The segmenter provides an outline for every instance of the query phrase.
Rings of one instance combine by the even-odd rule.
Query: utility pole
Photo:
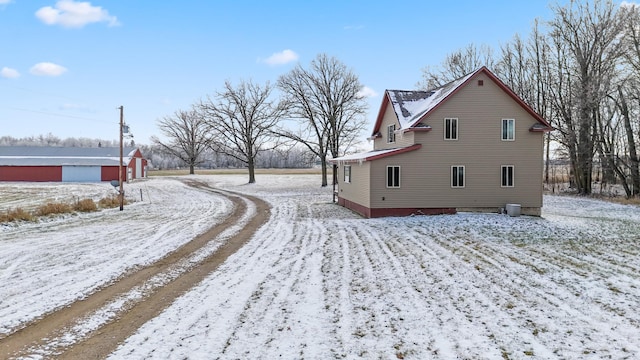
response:
[[[124,128],[123,105],[118,108],[120,111],[120,119],[119,134],[120,146],[119,175],[119,193],[120,211],[123,211],[124,201],[123,179],[122,175],[123,165],[122,167],[123,161],[123,126]]]

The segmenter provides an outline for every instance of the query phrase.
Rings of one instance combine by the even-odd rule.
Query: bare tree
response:
[[[277,139],[273,135],[272,131],[284,113],[284,106],[271,99],[272,87],[268,82],[264,87],[250,82],[241,81],[237,88],[226,80],[224,90],[216,93],[213,98],[208,97],[206,101],[201,102],[200,107],[209,124],[210,133],[216,139],[212,144],[215,150],[241,161],[248,167],[249,175],[249,183],[255,183],[255,161],[257,155],[260,151],[275,147]]]
[[[416,85],[419,88],[428,90],[442,86],[454,80],[462,77],[478,69],[483,66],[494,69],[495,63],[492,49],[486,45],[477,46],[473,44],[469,44],[464,49],[460,49],[447,55],[445,59],[439,67],[434,68],[426,67],[422,69],[423,80]]]
[[[204,160],[200,157],[210,146],[212,139],[207,132],[208,126],[204,118],[196,110],[182,111],[175,111],[174,116],[166,116],[158,121],[158,126],[163,135],[167,138],[167,141],[163,141],[156,137],[152,137],[152,141],[166,152],[178,158],[183,161],[189,166],[190,174],[194,174],[194,168]]]
[[[634,4],[628,4],[621,9],[626,20],[625,24],[623,40],[624,53],[623,62],[628,71],[626,78],[623,84],[619,85],[617,89],[618,98],[617,96],[616,104],[620,112],[624,125],[628,155],[628,162],[627,166],[631,177],[631,187],[627,186],[625,180],[623,184],[628,197],[640,195],[640,159],[638,155],[636,135],[640,124],[631,122],[635,111],[636,120],[640,111],[640,5]]]
[[[571,98],[564,98],[570,102],[556,103],[561,111],[563,121],[559,123],[564,144],[568,149],[576,186],[579,194],[591,194],[593,161],[598,133],[597,118],[600,104],[611,89],[611,83],[621,56],[621,32],[623,24],[622,17],[617,15],[616,9],[611,1],[594,0],[592,4],[572,0],[566,7],[554,6],[556,17],[550,23],[552,30],[551,36],[558,52],[558,81],[563,83],[563,88],[571,93]]]
[[[337,59],[320,53],[311,63],[308,70],[299,65],[288,73],[280,77],[278,81],[278,86],[285,95],[289,108],[289,115],[302,123],[302,129],[298,132],[280,128],[279,134],[302,143],[320,159],[322,171],[322,186],[327,186],[327,155],[338,157],[345,154],[358,138],[359,134],[365,125],[366,102],[361,95],[362,86],[356,74]],[[336,174],[334,170],[334,183]]]

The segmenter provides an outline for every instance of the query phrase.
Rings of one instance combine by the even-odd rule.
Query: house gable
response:
[[[385,129],[381,129],[388,108],[392,108],[400,126],[399,130],[406,131],[412,131],[421,124],[423,119],[445,103],[463,88],[475,82],[480,75],[485,75],[486,79],[494,83],[538,122],[530,128],[530,131],[552,131],[551,125],[538,114],[487,68],[483,67],[476,71],[436,89],[423,91],[386,90],[372,133],[372,138],[377,136]]]

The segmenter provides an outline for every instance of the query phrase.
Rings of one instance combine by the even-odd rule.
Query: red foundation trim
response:
[[[371,218],[395,216],[426,215],[456,214],[456,208],[373,208],[369,208],[360,204],[338,197],[338,204],[351,210],[367,218]]]

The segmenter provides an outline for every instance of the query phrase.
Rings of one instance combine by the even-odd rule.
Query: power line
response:
[[[93,121],[97,122],[113,124],[114,122],[102,120],[99,120],[94,118],[90,118],[70,115],[54,113],[50,112],[34,110],[20,108],[12,107],[5,107],[8,109],[27,112],[36,113],[54,116],[61,117],[77,119]]]

